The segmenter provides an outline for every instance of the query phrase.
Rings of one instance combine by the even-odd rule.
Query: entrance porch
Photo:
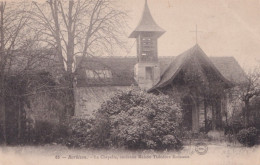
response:
[[[188,95],[184,97],[183,97],[182,101],[183,115],[183,127],[185,127],[189,130],[195,133],[197,133],[201,131],[206,132],[210,131],[211,130],[221,130],[223,126],[222,125],[222,112],[225,108],[225,104],[223,104],[223,99],[219,98],[214,98],[214,99],[199,97],[197,99],[193,96],[192,95]]]

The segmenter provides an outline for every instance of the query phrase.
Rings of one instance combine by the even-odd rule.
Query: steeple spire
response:
[[[145,0],[145,3],[143,12],[142,17],[138,25],[134,31],[133,31],[129,37],[132,38],[136,38],[140,32],[152,32],[157,33],[158,37],[162,35],[165,31],[160,27],[157,24],[154,20],[149,9],[147,0]]]
[[[141,89],[147,90],[149,89],[159,82],[160,78],[160,65],[158,61],[158,47],[157,41],[158,43],[158,38],[165,32],[162,28],[158,26],[152,17],[148,5],[147,0],[145,0],[145,3],[143,12],[142,17],[138,25],[135,30],[131,33],[130,38],[136,38],[137,50],[137,63],[134,70],[135,79],[138,85]]]

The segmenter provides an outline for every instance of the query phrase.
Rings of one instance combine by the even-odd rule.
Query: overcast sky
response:
[[[203,32],[198,33],[198,43],[208,56],[234,56],[241,66],[246,69],[251,68],[260,62],[260,0],[148,0],[150,10],[153,17],[159,26],[160,26],[167,31],[159,40],[159,56],[176,56],[196,44],[195,33],[189,32],[195,30],[197,23],[198,30]],[[130,17],[129,24],[130,28],[128,34],[136,27],[141,17],[145,0],[120,0],[120,3],[125,9],[130,11],[129,15]],[[134,45],[130,54],[131,55],[136,55],[136,49]],[[134,43],[134,39],[129,39],[129,44]]]

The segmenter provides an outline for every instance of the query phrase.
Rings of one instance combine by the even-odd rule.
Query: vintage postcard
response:
[[[93,164],[182,164],[260,165],[260,0],[254,0],[95,0],[0,0],[0,165]]]

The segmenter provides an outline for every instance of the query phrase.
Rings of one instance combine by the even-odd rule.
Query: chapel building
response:
[[[160,57],[157,46],[160,38],[165,32],[155,21],[152,16],[146,0],[142,16],[138,25],[128,37],[136,39],[137,47],[136,57],[95,57],[80,59],[83,60],[81,69],[79,71],[77,79],[76,98],[76,115],[91,115],[92,112],[100,107],[101,103],[105,101],[118,90],[124,90],[134,85],[148,92],[156,94],[163,93],[180,102],[183,110],[183,126],[192,131],[197,132],[205,130],[214,130],[223,128],[223,122],[228,116],[228,109],[233,106],[230,97],[229,89],[233,88],[238,84],[246,80],[244,72],[237,62],[234,57],[208,57],[198,44],[189,49],[177,56]]]

